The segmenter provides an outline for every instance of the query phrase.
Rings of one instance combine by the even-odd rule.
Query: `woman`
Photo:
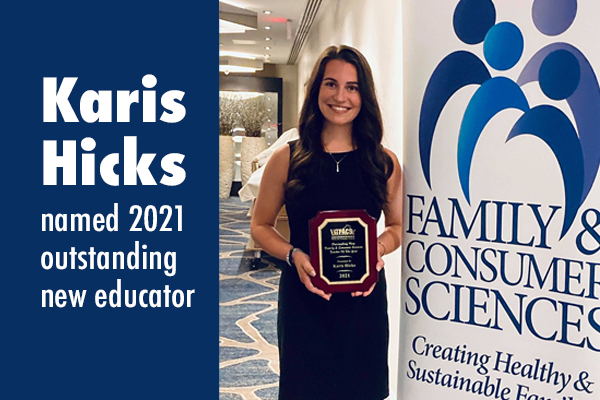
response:
[[[251,232],[254,239],[266,252],[289,263],[282,271],[279,294],[278,334],[280,358],[280,376],[279,399],[284,400],[379,400],[388,397],[388,327],[386,285],[382,257],[400,247],[402,231],[401,171],[396,155],[382,146],[382,121],[369,65],[360,52],[348,46],[328,47],[316,63],[309,81],[299,123],[299,139],[277,150],[266,165],[252,217]],[[329,294],[313,286],[309,277],[316,274],[309,257],[308,221],[321,210],[363,209],[376,219],[384,212],[386,226],[377,243],[379,281],[365,292]],[[278,212],[285,203],[291,231],[290,243],[286,242],[274,228]]]

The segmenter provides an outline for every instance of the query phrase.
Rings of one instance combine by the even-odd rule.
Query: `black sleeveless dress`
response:
[[[369,296],[352,298],[349,293],[334,293],[329,302],[308,291],[300,281],[296,269],[286,265],[282,272],[279,292],[278,333],[280,364],[279,400],[380,400],[388,397],[388,350],[389,334],[385,274],[381,271],[375,289]],[[377,220],[381,216],[381,210],[374,202],[360,177],[361,169],[357,151],[333,154],[338,161],[346,155],[339,165],[339,172],[336,172],[336,164],[329,154],[323,154],[326,158],[324,171],[309,182],[297,202],[286,204],[289,221],[292,245],[309,254],[308,223],[320,210],[364,209]],[[296,142],[290,142],[292,152]]]

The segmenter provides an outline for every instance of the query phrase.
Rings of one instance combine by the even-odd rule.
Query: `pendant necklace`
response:
[[[339,173],[339,164],[347,157],[349,153],[345,154],[340,160],[336,160],[336,159],[333,155],[333,154],[328,151],[326,147],[325,148],[326,152],[330,155],[336,164],[336,172]]]

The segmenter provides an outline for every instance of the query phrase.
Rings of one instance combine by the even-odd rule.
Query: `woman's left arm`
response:
[[[384,210],[385,222],[385,230],[378,238],[378,253],[381,256],[392,252],[399,248],[402,242],[403,205],[402,186],[403,175],[400,165],[396,156],[391,150],[386,149],[386,151],[393,161],[393,172],[388,180],[387,189],[388,203]]]
[[[403,176],[401,168],[396,156],[390,149],[385,149],[387,153],[391,158],[393,163],[393,171],[387,183],[387,204],[384,208],[385,224],[385,229],[377,240],[377,253],[378,257],[377,268],[379,272],[384,266],[383,256],[392,252],[399,248],[402,242],[403,203],[402,188],[402,182]],[[368,296],[374,290],[375,283],[367,292],[353,292],[351,296]]]

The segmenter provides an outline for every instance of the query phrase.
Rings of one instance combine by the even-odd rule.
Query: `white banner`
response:
[[[543,400],[600,400],[600,177],[600,89],[597,76],[600,71],[600,1],[553,0],[407,0],[403,2],[404,35],[405,107],[404,171],[405,175],[405,233],[403,251],[399,400],[466,399]]]

